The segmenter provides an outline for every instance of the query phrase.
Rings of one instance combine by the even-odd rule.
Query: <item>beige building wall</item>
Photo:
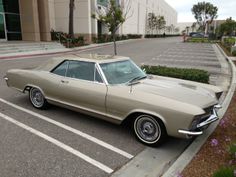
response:
[[[68,33],[69,23],[69,0],[19,0],[20,4],[21,24],[22,32],[22,36],[23,40],[44,41],[50,41],[51,39],[50,31],[52,30],[65,32]],[[152,12],[158,15],[163,15],[167,22],[166,26],[173,24],[175,27],[177,22],[177,15],[176,11],[163,0],[131,0],[130,9],[125,22],[120,28],[118,32],[120,34],[141,34],[143,35],[147,33],[147,15]],[[92,13],[96,13],[97,4],[97,0],[75,0],[74,19],[74,32],[76,35],[80,35],[84,36],[88,43],[91,41],[93,35],[97,35],[98,32],[97,21],[96,19],[91,18]],[[121,5],[128,8],[127,0],[120,0]],[[103,25],[102,30],[103,32],[107,32],[107,30]]]
[[[21,20],[21,26],[22,36],[22,40],[27,41],[40,41],[40,32],[39,21],[38,4],[37,0],[21,0],[19,1],[19,5]]]
[[[161,15],[159,16],[164,16],[166,21],[166,26],[170,26],[172,25],[176,27],[177,23],[177,12],[168,4],[163,0],[132,0],[130,6],[131,7],[129,11],[128,16],[129,17],[122,26],[120,30],[121,34],[141,34],[143,35],[150,32],[148,29],[147,24],[148,13],[154,13],[156,16]],[[121,4],[125,7],[127,7],[126,0],[121,0]],[[165,31],[163,30],[159,32],[163,33]],[[157,33],[157,31],[154,32]]]
[[[51,41],[51,36],[50,32],[51,28],[49,9],[49,0],[38,0],[38,5],[39,21],[40,33],[40,37],[41,41]]]
[[[92,1],[90,0],[77,0],[75,1],[74,18],[74,33],[77,34],[85,36],[85,37],[89,42],[91,39],[92,30],[91,17],[91,7]],[[69,27],[69,0],[54,0],[55,21],[55,26],[53,29],[57,31],[62,31],[68,33]]]

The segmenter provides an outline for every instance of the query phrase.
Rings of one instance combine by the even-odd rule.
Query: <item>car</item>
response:
[[[169,136],[181,138],[189,138],[203,134],[204,129],[210,124],[218,120],[217,111],[220,107],[218,100],[222,93],[222,89],[212,85],[177,79],[160,76],[148,75],[137,66],[129,57],[91,54],[86,54],[82,55],[76,55],[64,56],[53,58],[39,66],[32,69],[12,69],[7,71],[5,79],[9,87],[14,88],[24,93],[28,92],[30,101],[35,108],[44,109],[50,104],[52,104],[64,107],[118,124],[125,122],[130,122],[134,133],[137,139],[146,145],[157,146],[163,142]]]

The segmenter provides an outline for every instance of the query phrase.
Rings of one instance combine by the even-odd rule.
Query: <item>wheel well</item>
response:
[[[163,128],[165,128],[165,132],[166,131],[166,127],[163,121],[158,117],[152,114],[150,114],[142,112],[135,112],[130,114],[123,120],[122,124],[127,125],[131,125],[131,124],[134,120],[134,118],[142,114],[144,114],[152,116],[155,118],[162,124]]]
[[[25,93],[25,91],[31,91],[29,90],[33,87],[31,86],[25,86],[24,91],[23,89],[23,93]]]

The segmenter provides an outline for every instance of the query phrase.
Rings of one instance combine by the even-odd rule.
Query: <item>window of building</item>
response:
[[[18,0],[0,0],[1,1],[3,2],[4,7],[4,11],[10,13],[15,13],[19,14],[19,4]]]
[[[0,0],[0,12],[4,12],[3,4],[2,0]]]

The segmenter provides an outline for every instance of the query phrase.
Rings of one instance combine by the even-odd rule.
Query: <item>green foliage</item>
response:
[[[224,38],[224,43],[226,46],[230,46],[230,47],[234,45],[235,43],[235,38],[233,37],[227,37],[229,38]]]
[[[234,50],[233,52],[232,50],[232,55],[235,56],[236,56],[236,50]]]
[[[140,67],[148,73],[146,74],[152,74],[162,76],[172,77],[182,79],[194,81],[205,83],[209,83],[209,76],[210,76],[208,72],[203,70],[195,69],[189,69],[173,68],[162,66],[154,66],[144,65]]]
[[[111,35],[104,34],[102,35],[98,35],[98,37],[93,37],[92,39],[93,43],[101,43],[112,42],[113,40],[113,36]],[[116,41],[131,39],[137,39],[142,37],[142,35],[136,34],[130,34],[126,35],[115,35]]]
[[[54,41],[60,41],[64,46],[69,48],[74,47],[82,46],[85,45],[85,40],[83,36],[73,37],[69,34],[63,32],[51,30],[51,39]]]
[[[236,21],[232,20],[231,16],[230,18],[226,19],[226,21],[220,25],[220,26],[217,30],[219,35],[221,36],[226,35],[232,35],[233,33],[236,29]]]
[[[199,2],[193,6],[191,10],[194,16],[198,23],[199,25],[200,23],[200,29],[201,27],[203,31],[204,30],[207,22],[207,20],[210,24],[217,16],[218,8],[212,4],[208,2],[202,1],[204,2]]]
[[[149,13],[148,16],[148,20],[147,18],[148,22],[148,26],[149,28],[152,32],[152,34],[154,29],[160,30],[164,28],[165,28],[166,22],[164,16],[157,16],[153,13]]]
[[[108,29],[111,33],[113,38],[114,46],[114,52],[115,56],[117,54],[116,45],[116,36],[115,34],[118,29],[122,23],[123,24],[125,22],[127,13],[125,13],[123,8],[119,5],[119,2],[117,5],[117,1],[113,0],[108,0],[107,5],[105,9],[105,13],[98,9],[97,10],[97,14],[92,14],[92,16],[91,17],[96,19],[100,21],[107,26]],[[129,5],[130,4],[126,5],[129,6]],[[129,9],[129,7],[126,8]]]
[[[160,38],[164,37],[163,34],[153,34],[155,35],[151,34],[147,34],[146,33],[145,38]],[[179,36],[179,34],[166,34],[165,37],[174,37]]]
[[[215,43],[218,41],[214,40],[210,40],[207,38],[189,38],[188,40],[187,38],[187,42],[200,43]]]
[[[115,0],[109,0],[106,12],[105,14],[101,13],[97,14],[92,14],[92,18],[95,18],[99,20],[105,24],[108,28],[109,32],[111,32],[112,34],[116,34],[115,33],[119,27],[119,26],[125,22],[125,17],[126,19],[124,12],[123,14],[123,10],[120,5],[117,5]]]
[[[213,175],[213,177],[235,177],[234,173],[234,169],[231,167],[221,167],[220,169],[216,171]]]
[[[236,159],[236,142],[234,143],[232,143],[229,147],[229,152],[232,158],[235,159]]]

